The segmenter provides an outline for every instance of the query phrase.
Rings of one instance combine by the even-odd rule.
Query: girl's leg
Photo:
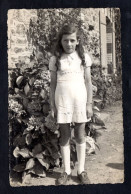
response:
[[[84,171],[85,161],[86,146],[85,135],[85,123],[76,123],[75,125],[74,132],[76,143],[77,156],[78,162],[78,174],[80,174]]]
[[[87,173],[84,169],[85,163],[86,145],[86,141],[85,136],[86,136],[85,129],[85,123],[76,123],[74,131],[74,133],[76,141],[77,159],[78,157],[78,173],[77,171],[78,175],[77,174],[78,178],[82,184],[89,184],[90,182],[90,180],[88,178]]]
[[[61,124],[59,125],[60,127],[60,145],[62,157],[64,166],[64,172],[65,172],[69,175],[71,173],[70,162],[70,136],[71,138],[70,124]]]
[[[60,130],[59,128],[60,132],[60,146],[65,146],[70,144],[71,131],[70,130],[70,124],[68,123],[66,124],[59,124]]]

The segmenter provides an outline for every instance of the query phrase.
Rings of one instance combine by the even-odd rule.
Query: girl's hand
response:
[[[51,109],[51,115],[55,120],[57,117],[57,110],[55,106],[54,105]]]
[[[92,117],[93,115],[92,104],[88,104],[86,107],[87,117],[88,119]]]

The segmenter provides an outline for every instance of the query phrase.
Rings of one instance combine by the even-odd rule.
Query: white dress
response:
[[[55,56],[51,57],[50,61],[49,62],[49,70],[53,71],[57,71],[57,79],[57,83],[55,93],[55,103],[57,110],[57,123],[69,123],[73,122],[80,123],[86,122],[88,121],[86,113],[87,92],[85,84],[84,75],[84,68],[82,64],[81,65],[82,61],[77,52],[76,51],[70,54],[63,54],[60,59],[60,63],[58,71],[56,65],[56,58]],[[88,54],[85,54],[86,67],[90,67],[91,65],[91,59]]]

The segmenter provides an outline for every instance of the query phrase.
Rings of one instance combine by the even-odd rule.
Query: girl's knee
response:
[[[76,142],[79,144],[85,143],[86,141],[85,136],[81,137],[75,137]]]
[[[75,127],[74,133],[76,142],[80,144],[84,143],[86,140],[85,126],[85,124],[84,123],[80,124],[77,123]]]
[[[60,136],[59,142],[60,146],[66,146],[70,144],[70,138],[64,139],[61,137]]]
[[[61,126],[60,124],[60,135],[59,142],[61,146],[69,145],[70,141],[71,134],[70,130],[70,126],[66,124],[62,124]]]
[[[61,131],[60,135],[59,142],[61,146],[69,145],[70,141],[70,133],[62,133]]]

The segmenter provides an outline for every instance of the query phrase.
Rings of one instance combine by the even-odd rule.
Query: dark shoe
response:
[[[87,175],[87,172],[84,171],[80,174],[77,173],[77,176],[79,180],[81,183],[82,184],[90,184],[90,181]]]
[[[71,175],[72,174],[69,175],[65,172],[63,172],[57,180],[56,183],[58,185],[62,185],[66,184],[69,179],[70,181]]]

